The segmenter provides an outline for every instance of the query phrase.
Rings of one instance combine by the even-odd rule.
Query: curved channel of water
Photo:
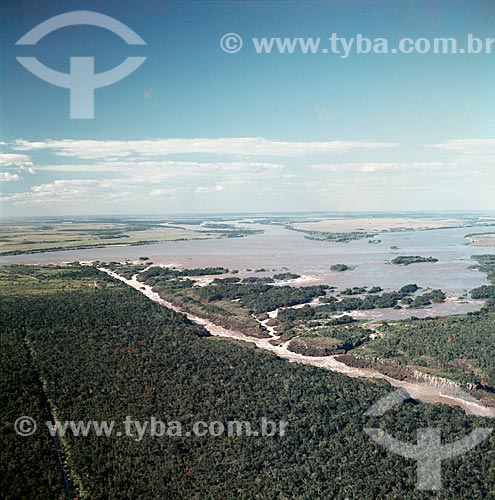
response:
[[[166,307],[186,316],[191,321],[202,326],[212,335],[240,340],[253,343],[258,347],[272,352],[278,356],[289,361],[319,367],[343,374],[350,377],[377,378],[387,380],[392,386],[404,388],[413,399],[426,403],[438,403],[461,407],[466,413],[486,417],[495,417],[495,408],[487,407],[466,393],[461,397],[450,395],[447,388],[433,386],[425,383],[402,381],[394,379],[372,369],[366,369],[350,367],[340,362],[332,356],[317,357],[307,356],[289,351],[285,344],[275,346],[269,342],[278,336],[261,339],[245,335],[243,333],[227,329],[215,324],[208,320],[182,310],[178,307],[161,298],[159,294],[153,291],[151,287],[137,280],[137,274],[128,279],[108,269],[100,267],[99,270],[108,274],[142,293],[150,299]]]

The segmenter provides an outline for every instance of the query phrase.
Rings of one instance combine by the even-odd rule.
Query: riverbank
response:
[[[259,348],[267,350],[288,361],[315,366],[343,374],[350,377],[359,378],[373,378],[387,380],[393,387],[405,388],[412,398],[424,403],[440,403],[460,407],[468,414],[486,417],[495,417],[495,408],[489,407],[467,394],[460,396],[459,391],[452,392],[448,387],[439,387],[423,382],[414,382],[394,379],[373,369],[353,367],[347,365],[339,361],[333,356],[312,357],[292,352],[288,349],[286,344],[274,345],[269,341],[280,338],[272,333],[266,338],[259,338],[248,336],[242,333],[219,326],[206,319],[192,314],[161,298],[159,294],[153,291],[151,287],[137,280],[136,274],[130,280],[104,267],[98,267],[100,271],[105,273],[142,293],[150,299],[178,313],[183,314],[191,321],[204,327],[211,335],[249,342],[254,344]]]

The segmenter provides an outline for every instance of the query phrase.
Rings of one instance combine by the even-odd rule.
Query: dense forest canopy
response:
[[[367,345],[363,354],[369,356],[395,360],[404,365],[412,365],[422,369],[427,369],[430,373],[447,376],[458,381],[484,387],[492,393],[495,386],[495,301],[491,294],[493,287],[485,285],[470,292],[473,299],[489,299],[481,311],[464,315],[445,317],[418,319],[411,321],[391,322],[383,328],[384,335]],[[472,257],[480,263],[475,267],[486,273],[489,280],[495,283],[495,255],[482,255]],[[416,297],[412,305],[422,305],[426,302],[443,300],[444,296],[441,291],[434,291]]]
[[[2,437],[2,488],[7,498],[62,499],[65,493],[50,437],[41,431],[31,437],[19,437],[13,432],[12,423],[18,415],[31,415],[40,420],[45,418],[44,396],[59,419],[80,420],[123,419],[127,415],[144,420],[154,416],[186,422],[236,419],[256,421],[260,416],[289,422],[287,436],[271,438],[194,437],[154,438],[146,436],[139,442],[128,438],[66,437],[63,443],[75,496],[81,499],[140,499],[267,498],[290,499],[326,498],[339,499],[425,499],[425,494],[416,490],[416,469],[413,462],[387,452],[364,433],[364,426],[380,426],[399,439],[414,442],[417,429],[430,426],[442,429],[445,442],[459,439],[475,427],[494,424],[486,419],[466,416],[461,410],[441,405],[419,405],[409,401],[380,418],[364,417],[364,412],[391,389],[385,382],[359,380],[313,367],[291,364],[273,355],[236,342],[203,336],[205,330],[91,267],[13,267],[1,269],[0,329],[2,337]],[[484,500],[492,496],[495,439],[494,435],[464,456],[443,462],[444,488],[430,497],[445,500],[470,498]],[[472,316],[472,329],[480,316]]]
[[[153,269],[139,273],[139,279],[150,285],[165,298],[188,311],[211,320],[215,323],[258,337],[266,337],[267,333],[253,318],[254,313],[259,320],[269,320],[268,325],[275,328],[280,338],[277,343],[287,342],[289,350],[311,356],[317,356],[346,353],[359,358],[361,364],[368,359],[371,367],[390,374],[395,371],[395,367],[409,367],[429,374],[453,379],[465,389],[482,389],[484,399],[494,387],[491,358],[493,338],[490,301],[473,320],[472,315],[432,318],[416,321],[414,309],[421,309],[446,300],[447,294],[439,289],[422,289],[415,283],[406,284],[396,291],[384,291],[379,287],[355,287],[337,291],[331,287],[310,287],[276,286],[274,278],[252,276],[240,279],[236,277],[216,278],[208,285],[197,287],[193,282],[172,274],[170,269],[162,271]],[[382,308],[411,309],[412,321],[388,321],[368,332],[365,324],[355,337],[344,338],[326,333],[324,329],[335,325],[341,314]],[[476,257],[479,263],[476,267],[492,278],[493,257],[487,255]],[[485,285],[471,292],[472,298],[486,299],[491,297],[492,287]],[[267,317],[266,312],[277,309],[276,319]],[[195,269],[200,277],[207,271]],[[190,276],[189,269],[183,273]],[[425,333],[418,334],[418,329]]]

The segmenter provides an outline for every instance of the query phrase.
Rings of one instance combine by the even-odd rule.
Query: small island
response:
[[[335,264],[330,267],[330,268],[332,271],[336,271],[341,272],[352,270],[356,268],[356,266],[351,266],[344,264]]]
[[[495,246],[495,233],[491,232],[485,233],[475,233],[466,235],[465,238],[468,239],[468,244],[475,246],[487,247],[491,247]]]
[[[301,276],[298,274],[293,273],[289,272],[285,272],[283,273],[275,274],[273,277],[274,280],[284,281],[287,280],[292,280],[300,278]]]
[[[434,262],[438,262],[438,259],[432,257],[412,256],[399,256],[390,261],[393,264],[398,265],[402,265],[406,266],[412,264],[419,263]]]

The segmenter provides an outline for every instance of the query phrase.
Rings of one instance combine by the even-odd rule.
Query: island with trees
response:
[[[438,259],[432,257],[412,256],[399,256],[390,261],[393,264],[398,265],[402,265],[406,266],[417,263],[429,263],[438,262]]]

